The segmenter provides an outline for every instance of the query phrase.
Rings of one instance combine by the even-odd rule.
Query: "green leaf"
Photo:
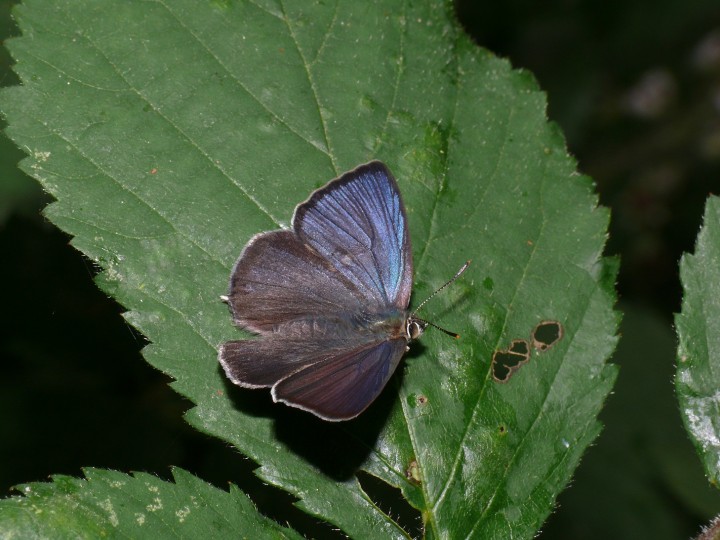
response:
[[[720,198],[712,196],[707,199],[703,226],[700,230],[694,255],[685,254],[681,260],[680,273],[684,291],[681,313],[676,315],[675,320],[678,337],[678,361],[676,377],[676,388],[684,424],[703,462],[706,474],[712,484],[717,487],[720,479],[720,229]]]
[[[23,37],[9,43],[23,86],[5,91],[1,97],[11,136],[30,156],[22,165],[58,199],[45,212],[54,223],[74,236],[73,244],[104,269],[97,283],[129,309],[125,317],[153,342],[143,352],[150,363],[176,379],[172,387],[197,404],[186,417],[197,428],[230,442],[260,465],[258,476],[298,497],[299,507],[334,524],[353,538],[409,536],[391,512],[393,502],[360,469],[399,489],[403,499],[420,512],[426,537],[531,537],[537,532],[600,426],[595,418],[613,383],[616,371],[605,363],[614,348],[617,318],[612,309],[616,264],[601,259],[609,213],[598,208],[590,180],[577,173],[558,130],[546,122],[544,97],[531,77],[473,45],[456,23],[449,4],[433,2],[247,2],[133,1],[111,2],[29,0],[16,14]],[[331,178],[369,159],[383,159],[397,176],[407,209],[415,263],[414,306],[454,274],[466,259],[474,259],[470,271],[424,309],[423,315],[462,334],[460,341],[429,331],[409,355],[384,394],[356,421],[334,425],[269,402],[268,392],[239,390],[226,382],[215,359],[218,343],[248,335],[234,328],[219,295],[225,294],[230,269],[245,243],[257,232],[289,225],[294,206]],[[564,337],[547,352],[535,352],[505,385],[492,380],[491,357],[517,339],[529,340],[533,328],[545,319],[560,322]]]
[[[137,473],[131,476],[112,471],[93,469],[85,469],[87,481],[66,476],[55,476],[52,483],[33,483],[17,487],[25,495],[0,501],[0,520],[4,537],[29,538],[166,538],[171,537],[194,538],[212,537],[223,538],[247,538],[250,531],[253,538],[303,538],[300,535],[259,514],[247,496],[231,485],[230,494],[215,488],[177,467],[173,472],[175,483],[165,482],[149,474]]]

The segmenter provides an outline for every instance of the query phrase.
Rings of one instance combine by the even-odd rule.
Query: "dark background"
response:
[[[561,126],[581,171],[595,178],[602,203],[613,210],[607,254],[620,255],[622,262],[618,285],[624,317],[621,342],[613,361],[621,366],[619,381],[601,417],[606,429],[586,455],[570,487],[559,496],[558,507],[542,531],[541,538],[688,538],[720,510],[720,496],[706,484],[698,459],[683,430],[672,387],[675,346],[671,315],[680,309],[679,258],[684,251],[692,251],[707,195],[720,191],[720,6],[717,1],[646,0],[513,0],[500,3],[457,1],[458,17],[477,43],[533,72],[548,96],[550,118]],[[97,269],[68,244],[69,238],[40,217],[40,211],[49,201],[36,184],[14,167],[23,154],[4,139],[0,141],[0,279],[3,284],[0,321],[0,496],[8,495],[13,484],[47,479],[53,473],[80,475],[82,466],[147,471],[168,478],[168,464],[179,465],[224,488],[230,480],[250,492],[262,510],[285,519],[290,497],[262,485],[251,473],[252,462],[238,459],[234,450],[187,427],[181,414],[192,406],[167,387],[168,379],[149,367],[140,356],[145,340],[123,321],[120,306],[97,289],[92,280]],[[332,536],[330,531],[295,512],[291,521],[309,536]],[[9,16],[10,2],[0,2],[0,37],[16,34]],[[17,84],[5,50],[0,52],[0,83]],[[416,523],[413,512],[406,512],[409,527]]]

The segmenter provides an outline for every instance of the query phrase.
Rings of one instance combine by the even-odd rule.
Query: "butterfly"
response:
[[[235,324],[259,335],[259,339],[231,341],[222,344],[219,350],[219,360],[227,376],[233,383],[246,388],[270,388],[273,400],[310,412],[324,420],[333,421],[349,420],[359,415],[377,398],[396,369],[411,340],[419,338],[430,323],[407,312],[412,288],[413,264],[406,214],[396,181],[384,163],[372,161],[342,175],[314,192],[295,209],[291,230],[278,230],[257,234],[246,245],[232,270],[228,295],[222,298],[228,303]],[[459,276],[467,266],[463,267],[443,288]]]

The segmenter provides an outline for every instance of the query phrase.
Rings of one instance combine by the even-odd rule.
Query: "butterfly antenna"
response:
[[[415,318],[413,319],[427,325],[431,326],[444,333],[456,339],[460,339],[460,334],[447,330],[429,321],[423,319]]]
[[[470,264],[472,260],[468,260],[460,269],[455,275],[454,277],[449,280],[443,285],[439,288],[421,303],[415,310],[412,315],[414,315],[431,299],[441,291],[451,284],[456,280],[463,274]]]
[[[412,314],[413,317],[428,301],[459,278],[466,270],[472,261],[468,260],[458,271],[454,276],[434,292],[420,304]],[[431,322],[415,317],[417,320],[427,324],[457,339],[461,336],[454,332],[449,331]]]

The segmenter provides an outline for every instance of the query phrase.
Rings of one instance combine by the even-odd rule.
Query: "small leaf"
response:
[[[684,291],[681,313],[676,315],[675,322],[678,335],[678,361],[676,379],[676,389],[685,426],[702,460],[708,479],[717,487],[720,480],[720,198],[711,196],[707,201],[704,217],[704,223],[699,233],[694,256],[686,253],[681,260],[680,273]]]
[[[24,494],[0,501],[0,521],[4,538],[96,538],[109,537],[132,538],[247,538],[250,532],[252,538],[302,538],[302,536],[259,514],[247,496],[233,486],[228,494],[200,480],[177,467],[173,472],[175,483],[166,482],[146,473],[136,473],[131,476],[108,470],[85,469],[86,479],[77,479],[65,476],[55,476],[52,483],[33,483],[17,487]]]
[[[186,416],[194,426],[229,442],[260,464],[259,476],[297,496],[299,507],[334,524],[352,538],[408,537],[383,493],[356,473],[362,469],[396,489],[420,514],[426,537],[531,537],[537,532],[600,426],[595,418],[613,384],[616,370],[605,363],[614,348],[617,317],[613,312],[615,263],[602,258],[609,213],[598,208],[590,180],[578,174],[557,129],[546,121],[544,97],[530,75],[476,47],[457,25],[449,3],[391,1],[368,3],[342,0],[322,2],[64,1],[28,0],[16,13],[23,37],[9,43],[23,85],[0,95],[12,138],[30,154],[22,166],[58,199],[45,214],[73,237],[73,244],[104,269],[97,283],[129,309],[125,317],[152,341],[143,353],[150,363],[176,379],[172,387],[198,405]],[[454,274],[467,258],[474,262],[460,280],[425,308],[422,314],[461,334],[460,341],[430,331],[409,355],[382,396],[356,421],[333,426],[269,401],[268,392],[236,389],[221,374],[215,354],[219,342],[249,335],[234,328],[221,301],[235,257],[254,234],[289,224],[294,207],[328,180],[371,158],[384,160],[396,175],[406,204],[415,263],[414,306]],[[536,353],[504,385],[493,382],[492,355],[517,339],[530,340],[533,327],[549,319],[563,326],[563,338],[548,351]]]

